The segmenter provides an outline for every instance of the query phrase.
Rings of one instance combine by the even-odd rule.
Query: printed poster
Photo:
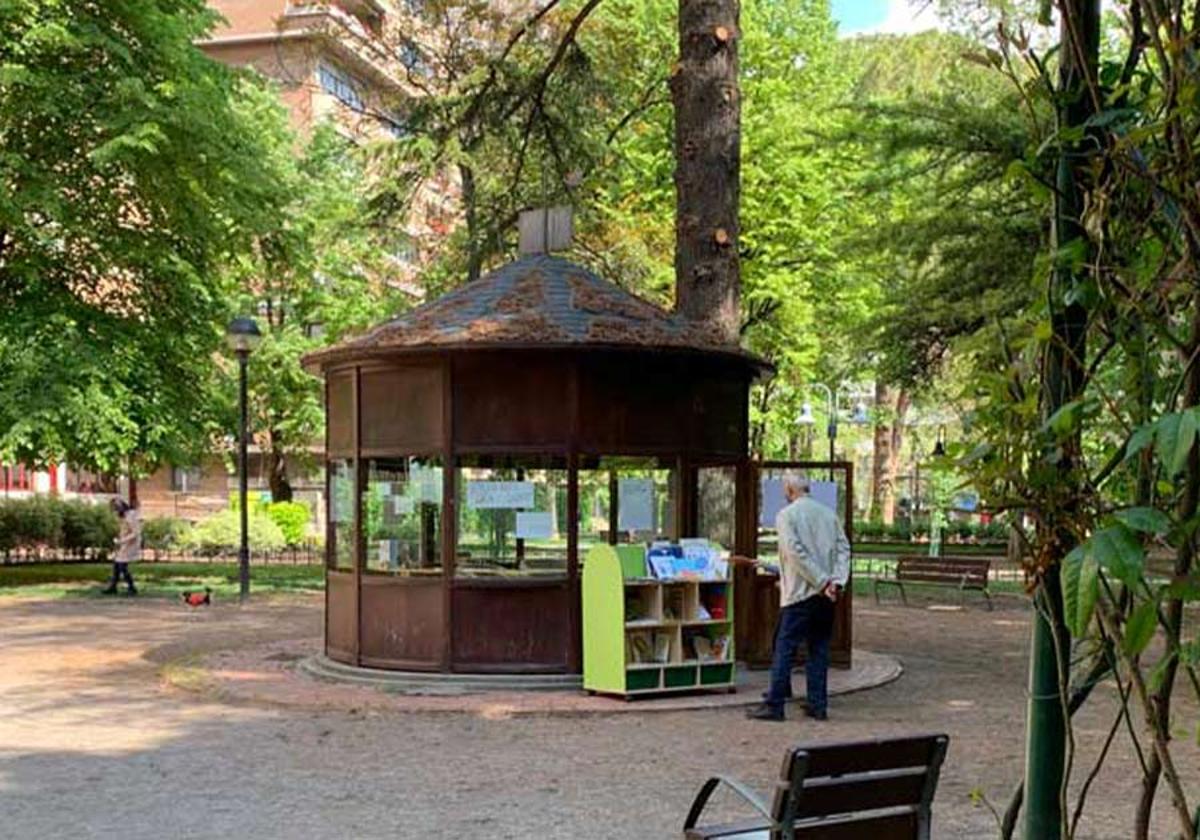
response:
[[[624,532],[655,531],[655,488],[653,479],[631,478],[621,478],[618,484],[618,529]]]
[[[534,486],[533,482],[511,481],[472,481],[467,484],[467,503],[470,509],[526,509],[534,507]]]
[[[553,537],[553,518],[549,512],[517,512],[516,521],[515,537],[519,539],[549,539]]]

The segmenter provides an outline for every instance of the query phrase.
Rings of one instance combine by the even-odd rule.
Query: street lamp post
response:
[[[248,419],[247,367],[249,356],[262,338],[256,320],[246,317],[239,317],[232,320],[227,328],[227,342],[237,357],[239,368],[239,495],[240,529],[239,564],[239,600],[244,603],[249,595],[250,582],[249,563],[248,504]]]
[[[840,394],[823,383],[811,383],[809,387],[818,388],[824,391],[827,401],[827,435],[829,442],[829,460],[832,464],[836,459],[835,450],[840,410],[839,398]],[[866,405],[861,402],[857,401],[849,421],[855,425],[865,425],[871,421]],[[816,423],[811,403],[805,400],[796,422],[802,426],[811,427]]]

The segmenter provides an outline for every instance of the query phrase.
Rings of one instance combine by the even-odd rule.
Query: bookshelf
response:
[[[644,547],[597,545],[588,552],[583,570],[582,588],[584,688],[590,692],[617,695],[629,699],[642,695],[701,690],[734,690],[733,579],[710,581],[686,580],[659,580],[647,577]]]

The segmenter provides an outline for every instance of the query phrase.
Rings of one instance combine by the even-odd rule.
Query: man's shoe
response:
[[[746,715],[747,719],[769,721],[785,721],[784,710],[763,704],[746,711]]]
[[[829,718],[826,710],[816,710],[806,706],[805,709],[805,715],[808,717],[818,721],[825,721]]]

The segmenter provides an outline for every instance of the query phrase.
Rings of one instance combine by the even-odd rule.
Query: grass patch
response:
[[[99,597],[111,571],[110,564],[79,563],[75,564],[37,564],[0,567],[0,597],[15,595],[46,598]],[[239,571],[236,563],[156,563],[142,562],[133,564],[131,569],[140,593],[150,597],[177,597],[184,591],[198,591],[207,586],[216,596],[224,598],[237,595],[239,587]],[[256,594],[323,591],[324,571],[322,565],[289,565],[251,566],[251,591]]]

